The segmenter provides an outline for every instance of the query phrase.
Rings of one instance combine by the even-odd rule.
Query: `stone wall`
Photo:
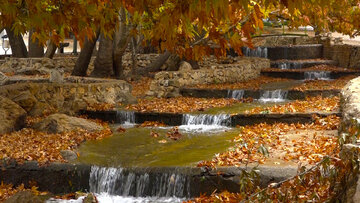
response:
[[[304,36],[284,35],[281,35],[277,36],[273,36],[257,37],[253,38],[253,40],[254,46],[259,47],[267,47],[280,46],[299,45],[316,44],[318,43],[318,39],[313,37]]]
[[[206,64],[202,64],[200,70],[188,70],[188,69],[177,71],[166,71],[157,73],[155,77],[150,86],[150,90],[148,93],[149,96],[164,97],[174,97],[179,95],[179,91],[180,87],[189,86],[200,84],[228,83],[241,82],[255,78],[259,76],[261,69],[270,67],[270,62],[268,59],[258,58],[254,58],[239,57],[232,59],[230,64],[212,63],[207,60]]]
[[[334,40],[336,39],[324,38],[326,39],[321,40],[322,45],[323,43],[324,49],[323,47],[324,58],[326,58],[332,60],[337,61],[339,66],[341,67],[348,68],[360,68],[360,46],[356,45],[343,44],[341,41]]]
[[[134,98],[130,94],[132,86],[124,81],[110,80],[96,83],[61,83],[63,84],[55,83],[22,83],[2,86],[0,90],[0,96],[8,98],[23,108],[29,115],[34,116],[42,115],[42,114],[56,110],[62,113],[73,114],[80,110],[84,110],[89,106],[101,104],[105,103],[115,105],[120,102],[125,103],[134,102]]]
[[[0,72],[7,73],[12,73],[16,75],[48,75],[50,69],[62,69],[66,73],[71,73],[76,63],[77,57],[68,56],[66,57],[56,57],[52,59],[46,58],[5,58],[5,60],[0,63]],[[141,68],[145,68],[149,64],[157,58],[158,54],[137,54],[137,67]],[[131,69],[132,64],[131,53],[126,53],[123,57],[123,65],[125,74],[129,73]],[[89,66],[88,71],[89,75],[94,68],[95,57],[92,57]]]
[[[353,134],[354,129],[358,129],[359,132],[360,130],[360,77],[359,77],[352,80],[342,89],[341,94],[340,106],[342,114],[341,124],[339,132],[339,136],[343,138],[345,143],[350,143],[343,146],[341,155],[341,159],[345,160],[349,160],[353,162],[359,159],[352,156],[359,156],[358,151],[359,153],[360,145],[351,143],[358,143],[356,137],[354,138],[353,136],[358,136]],[[342,198],[344,202],[360,202],[360,181],[358,181],[358,168],[352,168],[357,171],[351,171],[351,173],[356,173],[348,176],[348,180],[341,184],[346,190],[344,193]],[[359,166],[358,162],[355,163]]]

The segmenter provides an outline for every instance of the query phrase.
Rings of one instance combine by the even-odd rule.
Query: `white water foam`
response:
[[[178,128],[186,132],[217,132],[227,130],[231,124],[231,119],[230,115],[226,114],[220,114],[216,115],[204,114],[193,115],[189,114],[184,114],[183,116],[182,125]]]
[[[99,202],[100,203],[179,203],[184,201],[187,199],[172,197],[126,197],[122,196],[110,195],[106,193],[101,193],[99,194],[95,194],[96,197]],[[47,203],[83,203],[84,196],[74,200],[67,200],[51,199],[49,200],[45,202]]]
[[[286,99],[288,92],[287,90],[283,90],[280,89],[276,90],[269,90],[263,91],[259,99],[260,102],[265,102],[263,103],[272,102],[282,102],[286,101]]]

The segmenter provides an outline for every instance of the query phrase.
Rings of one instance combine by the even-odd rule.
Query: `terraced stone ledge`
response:
[[[234,91],[232,90],[208,89],[188,88],[182,88],[180,91],[182,95],[182,96],[186,97],[207,98],[229,98],[229,91]],[[334,89],[330,90],[307,90],[303,91],[293,90],[288,90],[287,97],[286,99],[291,100],[303,100],[308,96],[319,96],[328,97],[337,96],[340,94],[340,90]],[[249,98],[259,99],[263,90],[253,90],[245,89],[244,92],[244,98]]]
[[[360,72],[356,70],[352,71],[340,71],[342,70],[336,71],[303,71],[299,72],[279,70],[280,71],[270,71],[262,70],[261,73],[261,75],[270,77],[281,78],[293,79],[298,80],[302,80],[306,79],[306,72],[328,72],[329,74],[329,79],[337,79],[342,77],[351,76],[359,76],[360,74]]]
[[[10,183],[16,186],[24,183],[25,187],[29,187],[29,181],[36,181],[39,191],[48,191],[54,194],[63,194],[81,191],[86,192],[90,192],[90,183],[91,165],[60,163],[54,163],[44,166],[40,166],[35,162],[26,162],[23,164],[19,164],[12,160],[10,163],[3,163],[0,173],[0,181],[8,184]],[[164,177],[164,174],[174,174],[184,179],[187,184],[186,193],[193,197],[198,196],[205,193],[210,194],[215,190],[221,191],[226,190],[233,192],[238,192],[240,187],[239,182],[240,176],[245,167],[222,167],[211,170],[203,168],[193,167],[151,167],[149,168],[126,168],[121,171],[125,174],[133,173],[137,177],[148,173],[150,187],[156,186],[159,177]],[[285,167],[261,166],[257,168],[261,178],[260,187],[266,187],[269,183],[279,182],[295,175],[297,171],[297,167],[289,166]],[[250,166],[247,170],[251,168]]]
[[[298,113],[276,114],[272,113],[256,114],[241,114],[231,115],[230,118],[231,127],[239,126],[252,125],[262,123],[266,123],[270,124],[277,123],[300,123],[302,124],[314,122],[314,115],[321,117],[325,117],[333,115],[341,116],[341,113],[337,112],[333,113],[324,113],[312,112],[310,113]],[[153,112],[147,113],[139,112],[135,112],[135,123],[138,124],[144,123],[146,121],[155,121],[163,123],[170,126],[178,126],[183,125],[183,120],[184,114],[164,113],[159,113]],[[115,111],[82,111],[78,114],[86,115],[90,118],[96,119],[100,119],[108,122],[115,123],[121,123],[119,116],[119,112],[114,110]]]

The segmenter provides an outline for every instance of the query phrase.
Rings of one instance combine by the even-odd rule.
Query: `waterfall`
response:
[[[332,72],[326,71],[308,71],[310,72],[305,72],[304,74],[305,80],[329,80],[331,79],[330,77],[330,73]]]
[[[281,102],[285,101],[285,100],[287,96],[288,92],[287,90],[283,90],[279,89],[277,90],[270,90],[262,91],[261,95],[259,100],[262,102]]]
[[[92,166],[91,169],[89,184],[90,184],[90,192],[97,193],[97,194],[104,193],[114,195],[140,197],[190,197],[190,177],[184,174],[177,173],[176,171],[172,172],[146,172],[127,169],[119,168],[105,168],[96,166]]]
[[[130,124],[134,124],[135,122],[135,113],[131,111],[117,111],[116,119],[116,123],[125,124],[125,123]]]
[[[206,114],[192,115],[188,114],[184,114],[183,117],[182,124],[185,125],[209,125],[226,126],[230,126],[231,124],[231,120],[230,115],[224,114],[212,115]]]
[[[244,98],[244,95],[245,91],[243,90],[228,90],[228,98],[232,98],[237,99],[239,100]]]
[[[291,69],[301,69],[302,67],[301,63],[295,62],[284,62],[277,64],[277,68],[284,69],[282,70]]]
[[[266,47],[258,47],[254,49],[250,49],[249,47],[243,47],[243,54],[248,57],[256,57],[267,58],[268,54],[268,51]]]

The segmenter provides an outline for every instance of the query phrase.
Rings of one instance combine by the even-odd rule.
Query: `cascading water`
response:
[[[197,114],[199,115],[184,114],[183,117],[181,126],[179,126],[179,129],[189,132],[197,131],[198,132],[207,132],[205,131],[214,132],[226,129],[231,125],[231,119],[230,115],[226,114],[211,115],[207,114]]]
[[[116,123],[125,124],[134,124],[135,122],[135,113],[131,111],[117,111],[116,119]]]
[[[97,193],[97,194],[106,193],[112,195],[140,197],[167,197],[190,198],[190,177],[186,175],[174,172],[173,173],[167,172],[156,172],[156,171],[149,173],[138,171],[137,172],[121,168],[105,168],[96,166],[92,166],[91,170],[89,183],[90,185],[90,192]]]
[[[265,47],[258,47],[254,49],[250,49],[249,47],[244,47],[243,50],[243,54],[248,57],[256,57],[267,58],[268,52],[267,48]]]
[[[332,72],[326,71],[308,71],[310,72],[305,72],[304,74],[305,80],[329,80],[331,79],[330,77],[330,73]]]
[[[277,64],[277,67],[284,70],[291,69],[298,69],[302,68],[302,65],[300,63],[292,62],[285,62]]]
[[[228,90],[228,98],[232,98],[237,99],[239,100],[244,98],[244,95],[245,91],[243,90]]]
[[[286,99],[288,92],[287,90],[266,90],[262,92],[260,97],[259,100],[261,102],[284,102]]]
[[[89,184],[91,193],[94,193],[99,203],[119,202],[134,203],[157,203],[182,202],[190,197],[190,176],[178,173],[175,171],[172,173],[167,172],[163,173],[159,172],[148,173],[139,171],[137,172],[121,168],[105,168],[96,166],[92,166],[91,168]],[[76,200],[64,200],[52,199],[45,201],[48,203],[82,203],[84,198],[85,197],[81,197]]]

